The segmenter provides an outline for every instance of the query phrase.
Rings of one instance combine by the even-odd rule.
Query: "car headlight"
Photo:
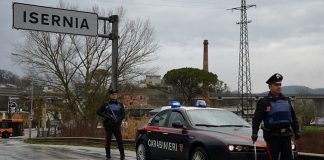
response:
[[[243,147],[239,145],[234,148],[238,151],[242,151]]]
[[[291,146],[292,150],[295,150],[296,148],[295,144],[292,144]]]
[[[234,145],[229,145],[228,147],[229,151],[234,151],[235,148]]]
[[[228,150],[232,152],[235,151],[239,152],[243,151],[248,152],[250,150],[249,147],[250,146],[236,145],[228,145]]]

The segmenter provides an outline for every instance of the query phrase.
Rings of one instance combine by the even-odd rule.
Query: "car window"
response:
[[[10,123],[6,122],[2,122],[0,125],[1,128],[10,128]]]
[[[225,110],[207,109],[200,109],[198,110],[193,110],[187,111],[188,115],[192,121],[193,124],[195,125],[199,124],[219,126],[226,125],[238,125],[249,126],[251,125],[240,117],[233,113]]]
[[[161,112],[156,115],[151,121],[151,125],[154,126],[166,126],[167,118],[169,112],[167,111],[163,111],[165,112]]]
[[[173,111],[170,116],[169,123],[169,127],[172,127],[172,123],[178,121],[180,121],[185,127],[186,125],[186,123],[184,118],[180,112],[174,111]]]

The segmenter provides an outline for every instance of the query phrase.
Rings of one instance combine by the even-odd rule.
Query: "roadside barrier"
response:
[[[299,160],[324,160],[324,154],[307,153],[303,152],[298,152],[299,158]]]
[[[104,145],[105,143],[105,139],[103,138],[84,137],[83,137],[40,137],[36,138],[32,138],[31,140],[38,142],[63,142],[68,143],[66,142],[75,143],[92,144],[100,145],[100,144]],[[133,139],[123,139],[124,146],[135,146],[135,140]],[[117,141],[113,138],[112,141],[114,143]]]

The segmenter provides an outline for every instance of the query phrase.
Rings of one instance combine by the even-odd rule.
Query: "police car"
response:
[[[188,160],[254,160],[256,155],[258,160],[265,160],[269,159],[266,144],[262,137],[262,132],[258,134],[259,138],[255,145],[253,143],[250,137],[252,132],[250,124],[235,114],[229,111],[223,109],[215,108],[189,107],[180,106],[179,104],[168,107],[166,107],[149,120],[148,124],[138,129],[136,139],[136,155],[138,160],[159,159]],[[294,156],[298,155],[293,144]]]

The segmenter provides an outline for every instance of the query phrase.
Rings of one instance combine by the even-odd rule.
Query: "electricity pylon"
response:
[[[241,116],[249,121],[249,120],[252,116],[254,108],[253,106],[251,85],[250,66],[249,54],[248,35],[248,23],[251,23],[251,20],[247,20],[247,9],[251,8],[252,7],[256,7],[256,5],[246,5],[246,0],[241,0],[241,6],[239,7],[232,8],[229,10],[237,10],[241,11],[241,18],[240,22],[235,23],[240,25],[240,43],[239,60],[239,64],[238,85],[238,95],[240,98],[238,106],[238,110],[242,111],[240,112]]]

